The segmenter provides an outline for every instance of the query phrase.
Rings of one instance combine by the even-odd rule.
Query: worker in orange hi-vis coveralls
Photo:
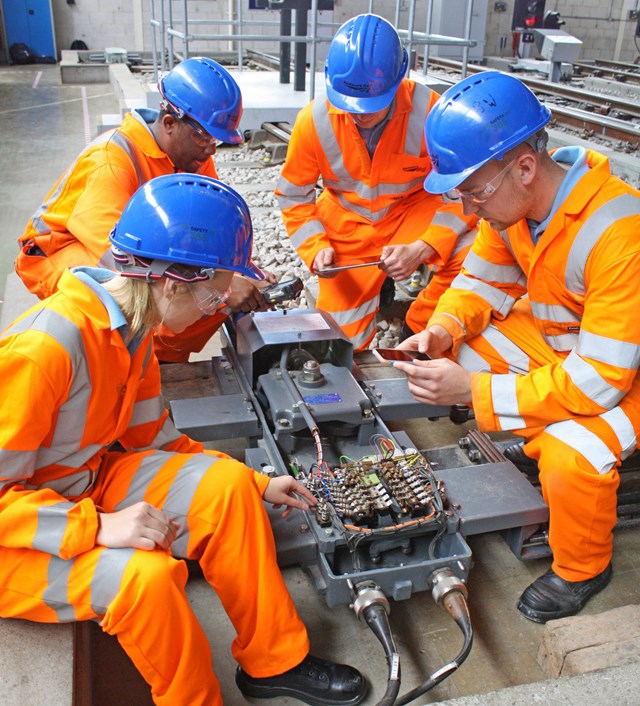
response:
[[[60,274],[67,268],[81,265],[113,267],[110,251],[109,234],[127,202],[139,186],[154,177],[179,171],[196,173],[217,178],[213,158],[218,142],[237,144],[243,140],[238,128],[242,113],[242,98],[238,86],[227,70],[209,58],[195,58],[183,61],[160,79],[161,110],[136,109],[126,114],[120,126],[99,136],[85,148],[58,180],[28,223],[25,232],[19,239],[21,249],[15,264],[16,271],[30,291],[43,298],[55,292]],[[226,313],[218,312],[217,316],[200,319],[177,338],[162,328],[156,342],[156,352],[160,360],[168,362],[187,362],[190,353],[201,349],[226,318]],[[247,311],[268,308],[258,289],[249,280],[239,275],[233,279],[232,292],[225,311]]]
[[[17,318],[0,339],[0,616],[43,622],[94,620],[118,640],[150,687],[154,703],[169,706],[220,706],[222,701],[208,643],[185,594],[186,558],[197,560],[238,633],[231,650],[239,664],[235,681],[244,695],[255,697],[293,696],[308,703],[354,705],[364,698],[367,683],[357,670],[309,655],[309,640],[277,566],[274,540],[264,502],[285,507],[282,515],[317,503],[310,491],[290,476],[268,477],[177,432],[162,401],[158,362],[152,350],[152,331],[161,322],[175,334],[224,303],[234,272],[257,279],[262,275],[251,261],[252,229],[247,205],[237,193],[212,177],[176,174],[152,178],[130,199],[112,233],[112,252],[118,273],[107,269],[80,267],[62,273],[56,293]],[[111,450],[118,441],[125,451]]]
[[[606,157],[580,147],[564,147],[548,153],[545,126],[552,115],[517,78],[496,72],[486,72],[467,78],[444,93],[428,117],[425,129],[434,171],[427,177],[424,188],[436,192],[457,188],[467,211],[481,216],[480,229],[461,272],[439,302],[426,331],[403,342],[400,347],[422,349],[437,360],[399,366],[409,377],[409,386],[416,399],[431,404],[472,404],[480,431],[514,431],[526,440],[507,449],[514,460],[537,461],[542,491],[550,512],[549,543],[553,553],[552,567],[522,592],[517,607],[527,618],[540,622],[575,614],[610,581],[612,573],[612,531],[615,526],[619,464],[636,449],[640,422],[640,329],[636,324],[640,301],[637,274],[640,269],[640,193],[611,174]]]
[[[346,22],[332,39],[325,66],[327,95],[310,102],[297,117],[275,194],[293,246],[313,273],[319,276],[317,307],[329,312],[358,349],[366,349],[375,334],[381,287],[387,277],[399,280],[409,277],[423,262],[434,266],[431,281],[407,321],[414,332],[424,327],[440,295],[459,271],[464,256],[473,239],[476,216],[465,216],[459,199],[451,201],[425,192],[421,184],[431,168],[423,137],[424,120],[438,94],[404,77],[409,60],[394,27],[381,17],[365,13]],[[383,260],[381,265],[331,272],[322,272],[329,267]],[[316,199],[316,184],[321,176],[323,190]]]

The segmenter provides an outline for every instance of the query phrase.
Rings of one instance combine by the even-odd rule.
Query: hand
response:
[[[246,313],[254,310],[263,311],[270,309],[261,292],[260,287],[251,280],[240,275],[233,275],[231,283],[231,294],[227,300],[225,309],[235,313],[240,312]],[[264,283],[274,282],[277,280],[272,273],[264,273],[268,276]]]
[[[407,350],[415,350],[427,354],[434,359],[443,357],[452,347],[453,340],[449,332],[443,326],[435,324],[422,332],[414,335],[406,339],[397,346],[397,348]]]
[[[273,503],[273,508],[277,510],[283,505],[288,507],[280,514],[284,518],[290,514],[292,508],[297,508],[302,510],[306,510],[317,504],[317,500],[307,488],[287,474],[286,476],[278,476],[270,480],[263,494],[263,498],[266,502]],[[297,499],[295,495],[301,496],[307,502]]]
[[[128,547],[149,550],[159,548],[167,551],[175,539],[181,526],[163,512],[143,501],[114,513],[99,513],[100,526],[96,538],[96,544],[112,548],[123,548]]]
[[[466,370],[452,360],[445,358],[439,358],[434,360],[424,361],[415,361],[411,363],[397,362],[392,364],[407,375],[410,393],[419,401],[431,405],[471,404],[471,373]]]
[[[382,248],[381,258],[382,262],[380,268],[389,276],[396,280],[406,279],[424,262],[434,255],[435,252],[433,248],[421,240],[418,240],[413,243],[405,245],[389,245]]]
[[[256,285],[260,288],[266,286],[270,284],[275,284],[278,280],[275,274],[267,270],[262,269],[262,273],[265,275],[265,280],[261,281],[257,281]]]
[[[335,277],[337,273],[329,273],[323,274],[322,269],[329,267],[334,266],[335,262],[335,250],[331,247],[327,247],[320,250],[317,254],[313,262],[312,271],[320,277],[330,278]]]

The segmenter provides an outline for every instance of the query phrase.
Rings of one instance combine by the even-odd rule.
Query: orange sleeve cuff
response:
[[[486,432],[499,431],[492,403],[491,387],[492,373],[472,373],[471,377],[472,405],[477,426],[480,431]]]

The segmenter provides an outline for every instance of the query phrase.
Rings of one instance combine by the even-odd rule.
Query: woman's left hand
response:
[[[273,504],[273,508],[277,510],[284,505],[286,508],[282,513],[283,518],[287,517],[290,513],[292,508],[306,510],[316,505],[317,501],[311,492],[303,485],[292,477],[288,475],[286,476],[278,476],[270,480],[263,494],[263,498],[265,501]],[[295,496],[299,496],[304,499],[302,500]]]

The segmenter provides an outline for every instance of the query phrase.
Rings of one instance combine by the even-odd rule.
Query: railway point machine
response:
[[[380,363],[369,351],[357,353],[332,318],[320,309],[296,309],[249,313],[225,328],[223,354],[202,362],[163,367],[163,387],[177,428],[202,441],[235,438],[246,439],[245,463],[266,475],[292,474],[317,497],[317,506],[284,519],[276,511],[270,513],[280,567],[302,565],[329,607],[348,605],[372,629],[385,651],[389,668],[385,704],[408,704],[456,671],[470,652],[473,634],[467,603],[467,579],[473,564],[467,537],[487,532],[499,532],[519,559],[548,556],[546,533],[549,512],[539,492],[486,435],[471,431],[453,447],[419,449],[405,431],[390,431],[388,423],[401,427],[402,420],[424,418],[426,424],[443,416],[462,423],[469,418],[469,408],[430,407],[416,401],[410,394],[405,376],[391,366]],[[387,617],[393,601],[407,600],[427,590],[438,605],[448,612],[463,634],[463,645],[457,657],[399,699],[399,658]]]

